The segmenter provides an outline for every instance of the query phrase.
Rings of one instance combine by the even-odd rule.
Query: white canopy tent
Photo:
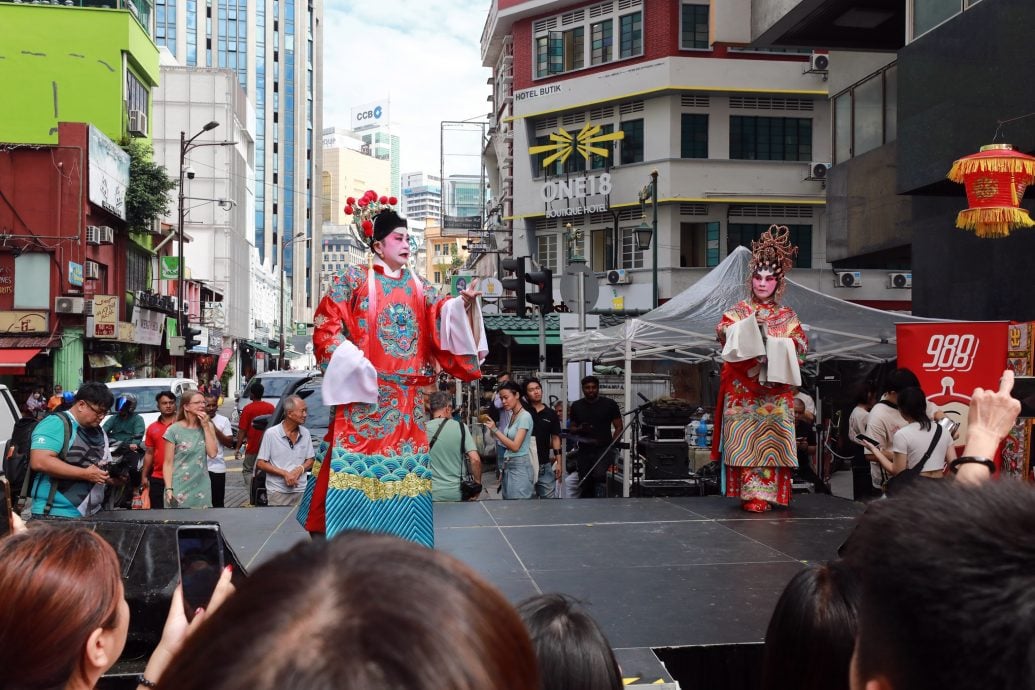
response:
[[[739,246],[722,262],[696,283],[664,304],[641,317],[627,320],[624,324],[606,329],[576,334],[564,342],[564,360],[571,361],[591,360],[602,363],[623,363],[626,380],[624,410],[633,409],[631,376],[632,360],[661,359],[692,363],[716,360],[719,356],[719,347],[715,330],[724,312],[748,295],[750,250]],[[904,314],[887,312],[847,302],[797,284],[789,276],[781,302],[795,310],[810,340],[807,361],[817,363],[831,358],[881,362],[896,358],[896,323],[932,321]],[[623,495],[629,496],[630,456],[625,451]],[[630,428],[626,425],[627,443]]]

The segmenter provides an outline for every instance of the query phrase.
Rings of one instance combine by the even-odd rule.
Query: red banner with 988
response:
[[[960,448],[966,439],[967,415],[971,395],[976,387],[996,389],[1007,362],[1008,338],[1008,322],[953,322],[955,323],[897,324],[897,340],[898,366],[909,369],[915,373],[928,400],[939,406],[949,419],[961,424],[956,442]]]

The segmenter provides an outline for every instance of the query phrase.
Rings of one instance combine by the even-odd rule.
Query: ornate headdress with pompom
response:
[[[408,226],[406,220],[398,215],[394,209],[398,202],[397,197],[379,196],[374,190],[369,190],[359,199],[348,197],[344,209],[345,213],[353,216],[353,221],[362,234],[364,242],[371,248],[375,241],[383,240],[386,235],[396,228]]]
[[[780,298],[784,292],[785,284],[784,278],[793,265],[793,261],[798,252],[798,248],[790,244],[790,232],[788,227],[773,224],[760,237],[757,241],[752,241],[751,245],[752,257],[749,263],[749,288],[751,284],[751,278],[758,270],[765,270],[770,272],[777,278],[777,287],[775,293],[776,300]]]

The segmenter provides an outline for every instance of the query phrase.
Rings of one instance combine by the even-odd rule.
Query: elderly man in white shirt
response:
[[[284,420],[279,424],[265,430],[257,456],[257,467],[267,473],[266,487],[269,506],[291,506],[298,503],[306,488],[307,474],[313,466],[315,454],[310,433],[304,425],[307,414],[307,405],[301,397],[292,394],[284,399]]]

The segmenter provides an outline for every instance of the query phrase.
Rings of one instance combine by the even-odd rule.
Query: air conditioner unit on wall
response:
[[[912,274],[908,272],[890,272],[888,275],[888,287],[891,289],[911,289],[912,285]]]
[[[99,244],[104,245],[109,245],[114,244],[114,229],[108,226],[101,226],[98,228],[99,232]]]
[[[55,299],[54,312],[60,314],[82,314],[85,306],[85,300],[80,297],[58,297]]]
[[[101,228],[98,226],[87,226],[86,231],[86,241],[88,245],[99,245],[101,242]]]
[[[835,271],[835,287],[839,287],[854,288],[861,287],[862,283],[862,279],[861,272],[857,271]]]
[[[806,179],[811,180],[825,180],[831,166],[830,163],[814,161],[809,163],[808,175]]]
[[[135,136],[147,137],[147,115],[142,111],[132,109],[129,113],[129,120],[128,129],[129,133]]]
[[[625,269],[614,269],[607,272],[607,280],[609,284],[614,285],[628,284],[631,283],[631,277]]]
[[[93,261],[87,260],[84,265],[84,278],[90,280],[96,280],[100,278],[100,267],[98,263]]]
[[[810,56],[810,71],[815,72],[827,72],[829,69],[829,54],[813,53]]]

